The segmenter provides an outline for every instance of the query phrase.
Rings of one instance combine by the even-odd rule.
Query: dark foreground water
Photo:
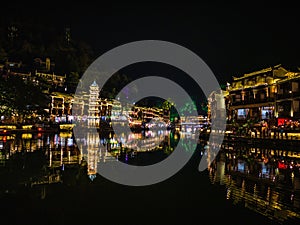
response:
[[[199,144],[198,148],[189,163],[178,173],[166,181],[154,185],[142,187],[123,186],[109,181],[98,175],[87,175],[88,164],[81,160],[81,153],[77,148],[80,144],[89,145],[89,139],[78,140],[78,146],[74,146],[72,134],[62,134],[38,134],[9,137],[1,137],[0,147],[1,151],[0,184],[0,224],[154,224],[264,224],[299,224],[299,192],[288,183],[275,186],[266,179],[258,179],[251,175],[252,168],[245,174],[246,169],[241,166],[247,167],[242,158],[235,166],[233,156],[223,151],[210,168],[201,173],[197,170],[205,144]],[[155,152],[140,153],[129,159],[130,163],[134,163],[135,158],[142,164],[149,158],[165,157],[171,152],[159,148]],[[176,142],[167,139],[167,143],[175,146]],[[269,173],[265,172],[271,176],[273,170],[268,167]],[[296,173],[294,179],[299,179]],[[117,144],[111,147],[118,148]]]

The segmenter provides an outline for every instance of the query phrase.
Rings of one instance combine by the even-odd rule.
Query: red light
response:
[[[277,123],[278,126],[281,126],[285,124],[287,120],[286,118],[278,118]]]
[[[3,130],[4,133],[6,133],[6,130]]]
[[[287,169],[287,165],[283,164],[285,163],[279,162],[278,163],[278,169]]]
[[[39,127],[38,130],[39,131],[41,131],[43,129]]]

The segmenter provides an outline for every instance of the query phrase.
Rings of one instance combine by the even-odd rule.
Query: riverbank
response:
[[[0,135],[6,135],[24,133],[52,133],[66,131],[70,131],[74,128],[75,124],[69,123],[53,123],[51,124],[28,124],[24,125],[18,124],[1,124],[0,127]]]

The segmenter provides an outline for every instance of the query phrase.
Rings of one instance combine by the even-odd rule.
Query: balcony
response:
[[[252,99],[246,99],[243,101],[233,101],[232,104],[234,106],[243,105],[256,104],[263,103],[274,102],[275,100],[276,99],[272,98],[268,97],[270,98],[258,99],[260,98]]]
[[[277,100],[290,99],[298,97],[300,97],[300,91],[295,91],[297,92],[285,92],[281,94],[277,94]]]

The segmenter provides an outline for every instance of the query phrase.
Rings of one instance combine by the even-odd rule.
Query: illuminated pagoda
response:
[[[88,126],[91,127],[98,127],[100,122],[99,101],[99,88],[98,84],[94,81],[90,86],[89,92],[89,100],[88,118]]]

